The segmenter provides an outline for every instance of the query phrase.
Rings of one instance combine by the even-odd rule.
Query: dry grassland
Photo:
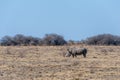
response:
[[[26,46],[22,46],[20,47],[0,47],[0,80],[120,80],[120,46],[85,46],[88,50],[87,58],[85,58],[82,56],[78,56],[77,58],[67,57],[63,57],[64,54],[66,50],[67,46],[43,46],[30,46],[24,47]],[[77,45],[76,47],[82,47],[78,45]],[[72,47],[74,46],[69,46]]]

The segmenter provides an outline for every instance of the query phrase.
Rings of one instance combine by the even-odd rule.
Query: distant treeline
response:
[[[90,45],[120,45],[120,36],[113,35],[109,34],[100,34],[92,37],[86,38],[88,39],[81,41],[84,43]]]
[[[25,36],[21,34],[18,34],[13,37],[9,36],[4,36],[0,41],[0,45],[3,46],[27,46],[32,45],[36,46],[45,45],[62,45],[67,44],[67,43],[61,35],[55,34],[46,34],[44,38],[41,38],[29,36]]]
[[[66,41],[63,36],[56,34],[47,34],[42,38],[35,37],[31,36],[27,36],[20,34],[15,35],[14,37],[8,36],[4,36],[0,41],[0,45],[3,46],[27,46],[31,45],[38,46],[46,45],[50,46],[61,45],[67,45],[80,44],[95,45],[120,45],[120,36],[113,35],[109,34],[101,34],[94,36],[88,38],[84,40],[78,41],[77,42],[73,40]]]

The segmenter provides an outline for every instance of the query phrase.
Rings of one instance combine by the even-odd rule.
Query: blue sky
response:
[[[0,0],[0,38],[6,35],[13,36],[16,34],[20,34],[29,35],[37,37],[41,37],[41,38],[46,34],[52,33],[56,33],[62,35],[67,40],[71,39],[74,40],[80,40],[94,35],[108,33],[116,35],[120,35],[120,0]]]

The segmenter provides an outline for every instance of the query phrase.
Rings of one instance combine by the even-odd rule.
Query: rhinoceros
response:
[[[83,55],[85,59],[87,53],[87,49],[85,48],[68,48],[67,51],[66,55],[64,56],[69,57],[72,55],[73,59],[75,57],[77,57],[77,55]]]

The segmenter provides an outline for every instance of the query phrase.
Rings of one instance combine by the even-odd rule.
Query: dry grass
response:
[[[38,46],[34,47],[35,46],[30,46],[28,47],[0,47],[0,80],[120,80],[120,46],[83,46],[87,48],[88,48],[88,53],[87,58],[83,58],[83,56],[78,56],[80,57],[74,58],[70,57],[70,58],[63,57],[64,54],[66,50],[67,46],[61,46],[55,47],[51,46],[41,46],[43,47]],[[81,47],[79,45],[75,47]]]

